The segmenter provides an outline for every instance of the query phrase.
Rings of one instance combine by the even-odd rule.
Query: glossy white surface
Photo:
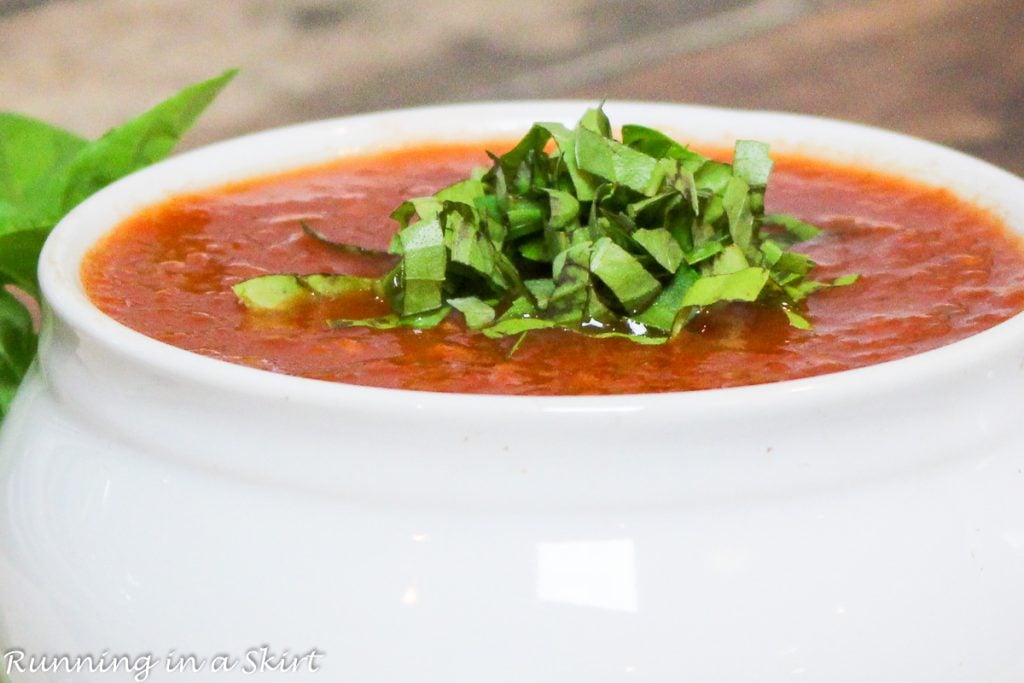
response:
[[[536,683],[814,681],[833,683],[1001,683],[1024,679],[1024,429],[1024,317],[944,349],[862,370],[774,385],[675,395],[568,398],[469,397],[351,387],[273,375],[189,354],[129,331],[92,308],[78,282],[78,260],[93,241],[133,211],[177,192],[356,152],[419,140],[513,137],[535,120],[575,121],[586,103],[521,103],[414,110],[320,123],[262,134],[186,154],[120,182],[86,202],[61,224],[45,251],[42,278],[49,304],[41,358],[0,436],[0,647],[35,653],[226,653],[237,657],[264,644],[276,653],[322,651],[320,680],[372,683]],[[746,137],[770,140],[776,150],[797,150],[878,166],[956,188],[1024,231],[1024,181],[952,151],[881,131],[815,119],[676,106],[609,103],[612,121],[649,123],[711,144]],[[167,673],[161,663],[146,680],[252,680],[246,672]],[[131,680],[124,674],[13,675],[13,682]],[[278,672],[261,678],[304,679]]]

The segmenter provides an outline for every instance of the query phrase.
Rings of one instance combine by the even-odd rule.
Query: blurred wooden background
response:
[[[187,140],[189,146],[284,123],[406,105],[480,99],[579,97],[593,101],[603,97],[677,101],[804,112],[858,121],[903,131],[957,147],[1024,175],[1024,0],[560,0],[418,0],[243,0],[236,2],[181,0],[0,0],[0,108],[37,116],[93,136],[190,82],[238,65],[243,72]]]

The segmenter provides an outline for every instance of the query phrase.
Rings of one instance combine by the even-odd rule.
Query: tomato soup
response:
[[[357,158],[177,198],[144,211],[118,227],[92,250],[81,267],[84,285],[95,304],[114,319],[160,341],[223,360],[275,372],[353,384],[443,392],[550,395],[643,393],[704,389],[773,382],[839,371],[901,358],[956,341],[997,324],[1024,309],[1024,250],[1020,240],[990,215],[944,191],[865,171],[796,158],[777,160],[766,200],[768,212],[787,212],[823,227],[822,235],[797,247],[818,262],[815,279],[826,280],[853,272],[861,276],[855,284],[814,293],[805,304],[811,330],[793,328],[781,313],[752,304],[717,305],[701,312],[676,339],[662,346],[639,345],[624,339],[598,339],[571,332],[544,330],[495,341],[465,328],[457,312],[433,330],[330,328],[326,321],[340,317],[361,317],[385,312],[373,301],[326,301],[281,314],[252,313],[240,304],[230,288],[240,280],[269,273],[346,273],[376,277],[393,266],[394,260],[341,251],[303,232],[303,220],[332,240],[384,250],[396,228],[388,214],[407,197],[428,195],[488,161],[478,146],[418,147],[367,158]]]

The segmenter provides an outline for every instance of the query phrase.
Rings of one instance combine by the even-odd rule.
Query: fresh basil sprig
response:
[[[790,251],[791,244],[815,236],[819,229],[788,215],[764,215],[764,195],[773,164],[766,143],[738,140],[732,165],[706,158],[656,130],[634,124],[623,127],[621,142],[613,137],[610,124],[601,107],[587,111],[574,130],[557,123],[537,123],[507,154],[492,156],[493,166],[430,196],[406,200],[391,214],[400,226],[389,251],[402,257],[394,269],[378,280],[335,274],[261,276],[235,285],[235,293],[251,310],[278,309],[306,300],[363,290],[387,299],[392,312],[382,318],[330,320],[331,327],[433,327],[457,309],[469,327],[494,338],[545,328],[562,328],[596,336],[624,337],[639,343],[662,343],[675,336],[700,309],[724,301],[760,302],[778,308],[795,328],[809,328],[798,303],[820,288],[851,283],[855,275],[826,283],[807,279],[815,264],[805,255]]]
[[[0,417],[5,415],[17,388],[36,354],[37,337],[32,318],[25,304],[31,298],[38,308],[40,295],[36,272],[42,244],[56,223],[85,198],[115,180],[165,157],[236,72],[232,71],[188,87],[161,104],[92,141],[32,118],[0,111]]]

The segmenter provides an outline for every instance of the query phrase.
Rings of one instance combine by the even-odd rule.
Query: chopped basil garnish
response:
[[[335,296],[355,290],[371,291],[390,303],[392,314],[381,318],[330,321],[331,327],[432,327],[457,310],[469,327],[493,338],[558,327],[599,337],[623,337],[643,344],[662,343],[675,336],[700,309],[724,301],[756,302],[778,308],[797,329],[811,326],[798,311],[799,301],[820,288],[852,283],[855,275],[824,283],[806,278],[815,265],[807,256],[788,250],[793,243],[814,237],[820,229],[788,215],[764,215],[764,194],[773,164],[766,143],[738,140],[732,165],[710,160],[655,130],[636,125],[624,126],[621,141],[615,139],[602,108],[589,110],[573,130],[557,123],[538,123],[506,154],[492,157],[494,165],[435,194],[406,201],[391,214],[399,226],[389,251],[401,257],[395,268],[377,281],[343,275],[269,275],[241,282],[233,290],[251,310],[278,309],[311,297]],[[323,235],[304,224],[304,232],[325,243]],[[764,224],[777,228],[761,234]]]

